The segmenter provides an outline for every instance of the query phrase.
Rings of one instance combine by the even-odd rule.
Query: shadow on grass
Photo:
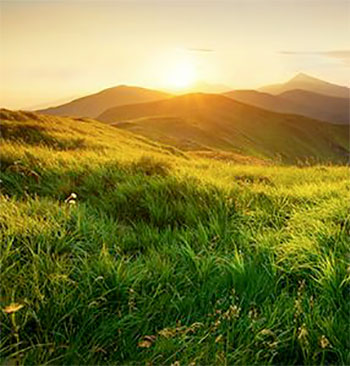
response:
[[[37,146],[43,146],[51,148],[57,150],[71,150],[82,149],[86,147],[85,141],[83,138],[65,139],[61,139],[54,137],[47,133],[45,128],[41,126],[28,124],[24,125],[15,124],[7,123],[2,123],[0,130],[0,137],[6,140]]]

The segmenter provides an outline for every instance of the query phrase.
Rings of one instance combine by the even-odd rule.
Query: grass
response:
[[[1,200],[0,217],[1,239],[1,311],[2,332],[0,350],[2,361],[24,364],[156,364],[173,365],[323,364],[350,365],[349,318],[349,244],[350,225],[348,212],[349,192],[349,172],[346,166],[315,166],[311,167],[239,165],[196,157],[93,121],[33,115],[28,118],[19,112],[5,112],[1,122],[7,129],[1,141]],[[33,126],[42,135],[39,142],[31,143]],[[10,304],[24,305],[10,314],[5,311]],[[28,137],[24,132],[29,125]]]

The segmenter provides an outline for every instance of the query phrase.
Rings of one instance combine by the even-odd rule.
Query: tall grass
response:
[[[1,141],[1,206],[0,210],[1,244],[1,311],[2,332],[0,350],[3,361],[24,364],[198,364],[275,364],[349,364],[349,204],[349,173],[346,167],[297,167],[236,165],[191,157],[180,152],[95,122],[40,116],[22,116],[8,111],[2,122],[10,126]],[[27,138],[15,138],[24,133],[27,124],[36,126],[45,140],[34,144]],[[24,306],[10,315],[6,310],[11,303]],[[80,141],[74,149],[61,147],[70,145]],[[78,197],[66,200],[73,192]]]

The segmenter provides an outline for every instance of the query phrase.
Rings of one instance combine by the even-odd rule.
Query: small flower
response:
[[[143,348],[150,348],[152,346],[152,342],[151,342],[147,340],[142,340],[144,341],[140,341],[138,344],[138,347]]]
[[[326,335],[322,335],[320,339],[319,340],[319,344],[322,349],[324,349],[328,347],[329,347],[330,343],[328,339],[324,336]]]
[[[11,304],[7,306],[3,309],[5,313],[9,314],[14,313],[20,310],[23,306],[22,304],[16,303],[11,303]]]
[[[156,336],[152,335],[151,336],[145,335],[147,336],[144,336],[143,340],[138,343],[138,347],[143,348],[150,348],[156,339]]]
[[[77,202],[73,199],[72,199],[67,202],[71,205],[75,205],[76,203]]]
[[[77,198],[77,194],[73,193],[72,193],[65,199],[65,203],[69,203],[74,202],[75,205],[75,201]]]

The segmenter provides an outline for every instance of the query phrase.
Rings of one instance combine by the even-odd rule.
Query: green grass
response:
[[[7,128],[1,142],[1,200],[0,217],[1,239],[1,308],[15,302],[24,306],[11,315],[1,311],[2,330],[0,352],[3,361],[30,365],[85,364],[139,364],[170,365],[178,361],[181,365],[320,364],[345,365],[350,364],[349,319],[349,172],[347,167],[325,166],[303,167],[238,165],[194,157],[91,120],[75,120],[3,111],[1,124]],[[75,205],[65,200],[74,192],[77,196]]]

